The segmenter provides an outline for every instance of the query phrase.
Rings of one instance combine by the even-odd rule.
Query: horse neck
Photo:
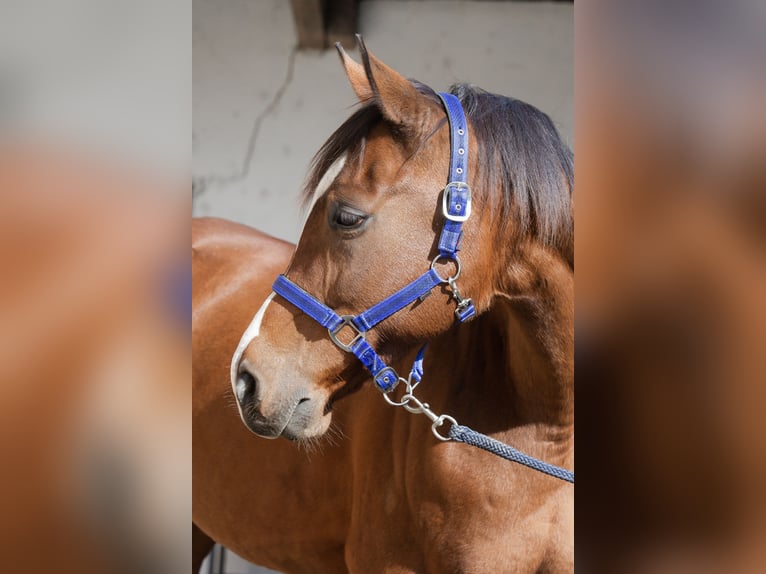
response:
[[[477,424],[496,426],[492,430],[503,431],[515,426],[536,425],[544,434],[545,441],[571,438],[574,418],[573,391],[574,320],[573,297],[573,270],[564,259],[548,250],[531,246],[515,256],[508,268],[502,271],[498,289],[488,310],[467,324],[458,326],[437,341],[444,367],[441,372],[448,382],[448,396],[460,397],[456,402],[467,415],[476,414]]]

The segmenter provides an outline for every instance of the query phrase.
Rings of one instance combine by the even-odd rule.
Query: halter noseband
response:
[[[401,379],[393,368],[387,365],[365,339],[366,332],[379,323],[418,299],[422,300],[438,285],[447,283],[457,304],[455,314],[460,323],[470,319],[476,312],[471,299],[462,297],[456,283],[461,271],[461,265],[458,255],[462,237],[462,223],[468,219],[471,213],[471,190],[467,183],[468,147],[468,134],[466,118],[460,101],[453,94],[439,93],[441,100],[446,110],[450,129],[450,172],[448,182],[444,189],[442,200],[442,209],[445,219],[438,245],[438,253],[434,258],[428,271],[398,291],[356,316],[338,314],[282,274],[277,278],[272,287],[273,291],[297,307],[328,330],[331,340],[344,351],[353,353],[371,373],[376,384],[384,393],[390,393]],[[443,279],[435,269],[439,260],[454,261],[456,266],[455,275]],[[422,359],[425,346],[419,353],[409,377],[418,381],[422,375]],[[350,343],[344,343],[337,337],[347,327],[355,333]]]

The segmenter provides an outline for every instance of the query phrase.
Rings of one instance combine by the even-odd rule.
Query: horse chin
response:
[[[283,429],[280,430],[279,428],[264,422],[257,420],[252,420],[248,417],[241,417],[244,424],[252,433],[259,437],[269,439],[274,439],[278,438],[282,435]]]
[[[270,439],[285,438],[291,441],[300,441],[316,439],[322,436],[329,428],[332,416],[331,413],[325,413],[316,420],[308,420],[304,417],[293,417],[288,420],[286,424],[276,424],[263,420],[258,417],[252,418],[244,415],[242,419],[246,427],[254,434],[262,438]]]
[[[281,436],[292,441],[308,441],[319,438],[326,433],[330,425],[332,415],[328,413],[322,416],[319,420],[304,424],[298,423],[294,425],[292,420],[283,430]]]

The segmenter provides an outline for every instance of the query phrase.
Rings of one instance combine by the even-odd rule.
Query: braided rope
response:
[[[512,447],[473,430],[463,425],[453,425],[448,434],[453,440],[475,446],[510,461],[516,462],[551,476],[574,484],[574,472],[549,464],[523,453]]]

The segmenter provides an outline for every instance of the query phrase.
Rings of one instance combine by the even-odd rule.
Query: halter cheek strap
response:
[[[340,315],[283,275],[279,276],[273,284],[273,291],[291,303],[326,328],[332,341],[344,351],[353,353],[371,373],[376,384],[383,392],[389,393],[401,379],[394,369],[386,364],[365,339],[366,332],[382,321],[419,299],[424,299],[436,285],[447,283],[457,304],[456,317],[461,322],[468,320],[476,313],[471,299],[463,298],[456,284],[461,270],[458,254],[462,238],[462,225],[471,215],[471,190],[467,183],[468,137],[467,123],[460,101],[453,95],[445,93],[439,95],[447,113],[450,131],[450,175],[442,197],[442,211],[445,219],[438,245],[439,254],[435,257],[428,271],[398,291],[358,315]],[[440,259],[455,261],[457,268],[454,277],[442,278],[434,268]],[[410,380],[419,381],[422,374],[422,362],[425,345],[421,350],[410,374]],[[340,333],[348,328],[354,335],[346,344],[340,338]]]
[[[438,246],[440,256],[447,258],[455,258],[459,250],[462,237],[462,224],[471,216],[471,191],[466,179],[468,160],[468,138],[466,118],[459,100],[451,94],[441,93],[439,95],[446,110],[450,128],[450,172],[448,182],[443,194],[442,205],[443,214],[446,220],[443,227]]]

